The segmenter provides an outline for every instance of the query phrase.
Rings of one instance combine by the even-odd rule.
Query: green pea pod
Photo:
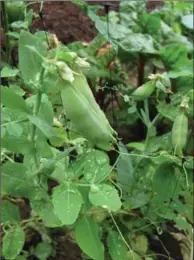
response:
[[[12,22],[24,20],[25,14],[24,16],[25,4],[23,1],[5,1],[6,12],[7,14],[9,23],[14,23]]]
[[[175,150],[175,153],[180,156],[182,156],[182,151],[185,146],[187,141],[188,131],[188,119],[186,115],[183,112],[175,118],[172,129],[172,143]]]
[[[143,100],[147,98],[154,92],[155,86],[155,82],[151,81],[150,81],[146,83],[135,90],[131,95],[134,99],[135,100],[139,101]]]
[[[76,130],[84,137],[90,141],[95,145],[101,149],[108,150],[112,150],[111,143],[116,141],[112,134],[105,125],[101,122],[99,118],[94,112],[86,98],[74,87],[71,83],[64,81],[64,88],[61,92],[61,97],[64,110],[67,116],[73,123]]]
[[[97,103],[89,86],[86,79],[83,74],[79,74],[81,75],[74,75],[74,77],[73,86],[86,98],[89,103],[91,107],[100,119],[101,123],[104,123],[111,132],[112,134],[116,136],[117,134],[115,130],[111,127],[105,115]]]

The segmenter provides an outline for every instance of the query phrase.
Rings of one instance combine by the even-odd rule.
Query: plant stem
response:
[[[38,92],[36,96],[36,100],[34,109],[34,113],[32,113],[36,116],[37,116],[41,105],[42,93],[39,87]],[[32,143],[35,143],[36,129],[36,125],[32,124],[32,128],[31,133],[29,139]],[[35,144],[33,151],[34,160],[37,167],[38,169],[38,163],[36,155],[36,146]],[[43,67],[40,74],[40,88],[42,85],[43,81],[43,77],[45,69]]]
[[[37,116],[40,108],[42,96],[42,93],[39,91],[36,96],[36,101],[34,111],[33,115],[34,114],[36,116]],[[30,141],[34,141],[35,139],[36,126],[33,124],[32,127],[32,131],[30,137]]]
[[[31,222],[35,222],[41,220],[41,218],[36,216],[28,219],[25,219],[20,222],[21,225],[25,225],[27,223]]]
[[[161,114],[157,114],[153,120],[152,119],[151,125],[155,126],[154,125],[156,124],[157,120],[159,120],[163,117],[162,116]]]
[[[148,123],[146,126],[147,126],[147,132],[145,142],[146,147],[147,145],[147,143],[150,136],[150,130],[152,126],[152,125],[150,121],[149,110],[148,103],[148,99],[145,99],[144,102],[144,108],[146,115]]]
[[[10,124],[18,123],[27,122],[30,120],[28,119],[20,119],[22,120],[18,120],[5,123],[0,126],[3,127],[4,127]]]
[[[143,86],[144,78],[144,72],[145,60],[143,55],[141,54],[139,54],[139,58],[138,73],[138,80],[137,87],[141,86],[142,84]]]
[[[5,154],[4,153],[5,158],[9,160],[10,162],[14,163],[15,161],[7,155]]]
[[[148,99],[146,98],[144,101],[144,109],[147,116],[148,121],[150,122],[149,109],[148,103]]]
[[[4,1],[0,4],[2,4],[2,12],[3,28],[5,36],[6,46],[6,59],[7,63],[10,63],[10,55],[11,51],[10,44],[10,40],[8,34],[7,34],[9,30],[8,15],[7,17],[6,5]]]
[[[35,106],[34,110],[34,113],[33,113],[36,117],[38,114],[41,103],[42,94],[40,91],[37,93]],[[30,138],[29,138],[31,142],[35,144],[35,139],[36,129],[36,125],[32,124],[32,128]],[[33,149],[33,154],[35,163],[37,168],[38,168],[38,162],[36,154],[36,144]]]

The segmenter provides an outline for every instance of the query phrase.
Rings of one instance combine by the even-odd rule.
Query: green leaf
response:
[[[159,200],[161,202],[167,201],[171,198],[175,196],[174,192],[176,191],[177,194],[177,190],[179,188],[175,186],[177,186],[177,179],[175,173],[175,169],[172,163],[163,163],[157,168],[153,178],[153,191],[155,195],[154,196],[154,200],[158,202],[159,204]]]
[[[87,186],[81,186],[80,185],[79,190],[82,195],[83,199],[84,202],[81,210],[81,214],[91,210],[92,206],[93,206],[90,201],[88,196],[90,188]]]
[[[7,107],[12,109],[21,111],[27,113],[29,113],[30,112],[26,104],[24,99],[19,95],[15,93],[12,89],[2,86],[1,87],[1,101],[3,105]]]
[[[37,116],[48,123],[51,127],[53,124],[53,118],[54,114],[53,111],[52,104],[47,95],[46,94],[42,94],[41,102],[39,111]],[[30,96],[32,97],[27,98],[26,102],[30,109],[36,106],[37,95]]]
[[[185,218],[180,216],[178,216],[174,218],[173,221],[175,221],[176,225],[180,228],[183,228],[185,230],[191,235],[193,234],[193,229],[191,224],[189,224]]]
[[[15,196],[16,195],[17,197],[20,193],[20,190],[17,190],[18,186],[23,183],[26,178],[26,169],[24,165],[20,163],[13,163],[8,161],[2,165],[2,174],[1,178],[2,182],[2,192],[3,194],[7,194]]]
[[[101,241],[100,242],[99,231],[99,226],[89,218],[87,217],[83,217],[76,225],[75,229],[75,233],[76,241],[84,253],[88,255],[91,258],[95,260],[104,260],[104,247]]]
[[[134,235],[133,237],[132,235],[131,242],[131,246],[134,251],[137,252],[142,255],[145,255],[148,249],[148,240],[146,236],[144,235]]]
[[[47,94],[53,93],[55,95],[50,97],[51,100],[54,99],[56,100],[59,96],[59,92],[62,88],[63,90],[63,82],[65,82],[61,79],[59,79],[57,71],[58,70],[54,71],[53,70],[52,68],[52,72],[46,71],[46,72],[44,76],[44,80],[42,86],[42,91]],[[61,102],[59,98],[57,101],[57,102]]]
[[[44,175],[48,176],[52,173],[55,168],[56,164],[61,160],[65,158],[69,153],[75,149],[75,147],[70,147],[72,148],[67,149],[63,152],[58,153],[56,156],[56,157],[53,158],[45,161],[41,167],[38,172],[39,175]]]
[[[100,33],[106,40],[110,41],[113,46],[117,46],[118,44],[118,40],[123,39],[129,34],[131,33],[131,30],[125,26],[111,22],[109,24],[109,34],[107,34],[107,22],[101,20],[99,16],[90,8],[88,8],[88,10],[87,15],[94,21],[96,29],[100,32]]]
[[[96,206],[100,206],[109,210],[110,211],[116,211],[120,209],[121,207],[121,203],[117,190],[113,187],[109,185],[105,184],[99,184],[101,185],[94,184],[96,185],[92,185],[89,194],[89,198],[92,204]]]
[[[103,151],[93,150],[93,151],[86,153],[86,155],[83,162],[84,162],[84,166],[83,171],[84,177],[88,182],[95,183],[99,181],[105,176],[106,176],[109,171],[110,173],[110,168],[108,155],[104,152]]]
[[[19,38],[19,36],[20,34],[16,32],[9,31],[7,34],[9,36],[14,38],[18,40]]]
[[[56,214],[60,220],[64,225],[70,225],[74,223],[78,216],[82,205],[83,201],[82,195],[80,193],[74,186],[74,185],[68,183],[66,184],[62,184],[53,189],[53,193],[52,200],[54,208]]]
[[[2,127],[1,125],[1,138],[3,138],[6,132],[6,131],[5,127]]]
[[[37,116],[33,116],[29,115],[28,117],[31,122],[38,128],[40,129],[47,138],[51,138],[51,137],[55,136],[55,134],[52,128],[48,123]]]
[[[179,108],[178,106],[174,106],[170,104],[166,104],[165,102],[161,102],[157,105],[157,109],[160,114],[171,121],[175,121],[173,120],[175,119],[178,114],[179,116]]]
[[[129,208],[132,209],[140,208],[141,207],[148,203],[150,199],[150,195],[142,190],[134,189],[128,194],[128,195],[125,200],[125,201],[128,205]]]
[[[193,78],[193,60],[191,60],[186,57],[185,58],[186,54],[182,59],[181,59],[173,66],[172,70],[169,71],[167,75],[171,78],[178,78],[183,77],[183,80],[185,80],[185,77]]]
[[[154,42],[153,38],[149,35],[137,33],[130,33],[132,34],[128,34],[119,44],[119,45],[124,51],[129,52],[150,53],[157,53],[157,51],[154,46]]]
[[[39,216],[41,217],[43,221],[45,226],[50,227],[57,227],[62,225],[61,221],[59,220],[54,211],[54,209],[51,201],[48,195],[46,194],[47,195],[43,196],[40,195],[36,197],[32,197],[30,200],[30,204],[33,212],[34,212]]]
[[[193,72],[189,69],[180,69],[180,68],[177,70],[173,70],[168,72],[169,77],[175,79],[181,77],[191,77],[192,79],[193,75]]]
[[[115,260],[122,260],[127,259],[127,254],[128,250],[126,245],[123,240],[117,232],[110,230],[109,229],[107,240],[107,244],[109,249],[109,253],[112,259]]]
[[[25,256],[21,255],[20,255],[15,258],[13,259],[16,260],[28,260]]]
[[[25,21],[16,21],[12,23],[11,22],[11,27],[14,29],[27,29],[28,27],[28,23]]]
[[[121,152],[120,157],[117,164],[118,180],[119,184],[122,188],[124,191],[129,192],[135,181],[133,174],[134,171],[131,159],[130,154],[128,155],[127,156],[128,152],[124,145],[121,142],[119,145],[119,151]]]
[[[128,251],[127,258],[127,260],[142,260],[142,257],[139,255],[134,251]]]
[[[45,31],[38,31],[33,35],[42,42],[45,46],[45,48],[48,48],[48,41],[49,33],[48,33]]]
[[[173,212],[171,208],[167,209],[167,205],[166,207],[161,208],[156,211],[157,215],[163,218],[164,219],[171,220],[175,220],[177,215],[177,214]]]
[[[22,128],[21,124],[13,122],[10,122],[6,127],[7,132],[8,134],[13,136],[17,138],[20,138],[23,132],[23,128]]]
[[[105,44],[106,44],[106,40],[101,34],[97,34],[87,47],[87,54],[90,56],[95,56],[95,55],[101,47]]]
[[[9,87],[12,91],[14,91],[17,95],[24,96],[25,92],[20,86],[14,84],[10,84]]]
[[[47,141],[47,139],[42,132],[37,129],[36,142],[37,140],[36,145],[36,150],[37,156],[42,157],[47,158],[49,159],[53,157],[53,153],[54,155],[56,151],[57,153],[56,149],[53,148]]]
[[[128,143],[127,146],[131,148],[133,148],[137,150],[142,152],[143,151],[145,150],[145,144],[144,143],[136,142],[130,142],[132,143]]]
[[[27,118],[27,114],[25,112],[21,112],[21,110],[18,114],[18,110],[7,108],[9,107],[2,107],[2,122],[3,126],[6,122],[6,124],[12,122],[20,122],[18,123],[22,122],[29,121]]]
[[[33,10],[31,8],[25,15],[25,20],[27,23],[28,28],[30,25],[31,25],[34,14]]]
[[[193,15],[194,14],[190,14],[188,15],[182,16],[181,20],[184,25],[188,28],[192,30],[194,29],[193,22],[194,22]]]
[[[8,231],[5,235],[3,239],[2,252],[4,257],[8,260],[16,259],[14,258],[19,255],[24,245],[25,239],[25,234],[23,230],[20,226],[18,226]]]
[[[188,53],[187,48],[185,45],[186,44],[180,44],[180,42],[178,43],[172,43],[167,45],[162,48],[161,47],[160,54],[161,56],[168,67],[170,69],[176,67],[176,64],[180,64],[186,62],[184,61],[188,59],[187,57]],[[175,50],[177,51],[174,51]]]
[[[120,4],[120,9],[122,13],[125,12],[130,12],[134,11],[134,10],[138,12],[143,13],[146,11],[146,5],[145,1],[142,1],[142,0],[138,2],[134,1],[128,1],[122,0]]]
[[[34,254],[37,258],[41,260],[45,260],[49,258],[48,257],[52,254],[52,247],[50,243],[46,242],[42,242],[40,243],[35,247]]]
[[[84,175],[84,179],[88,182],[91,183],[95,183],[101,180],[110,171],[109,159],[107,154],[102,151],[92,149],[81,155],[76,161],[71,164],[71,168],[75,175],[75,176],[79,177],[80,175]]]
[[[185,201],[185,203],[183,203],[178,199],[173,201],[170,206],[174,212],[175,211],[178,212],[182,218],[188,217],[187,218],[192,224],[193,222],[193,199],[192,194],[191,195],[190,193],[191,201],[189,204],[188,201]]]
[[[50,143],[53,147],[60,147],[67,143],[69,140],[68,141],[66,130],[65,132],[64,128],[54,127],[52,128],[55,133],[55,136],[49,139]]]
[[[171,133],[166,133],[166,134],[159,136],[157,136],[149,138],[149,139],[146,146],[146,152],[149,153],[153,153],[160,150],[169,150],[169,152],[172,148],[171,139]],[[156,160],[155,158],[154,160]]]
[[[53,124],[53,120],[54,114],[52,104],[47,95],[43,94],[42,95],[41,104],[40,109],[38,115],[38,116],[44,120],[50,125],[52,126]]]
[[[8,222],[13,223],[18,223],[20,220],[20,213],[19,208],[10,202],[6,200],[2,200],[1,203],[1,222],[4,223]]]
[[[41,56],[45,57],[47,49],[43,42],[38,38],[26,31],[22,31],[20,35],[19,42],[19,67],[21,71],[22,77],[24,81],[24,82],[29,83],[29,81],[31,81],[36,82],[39,78],[42,67],[42,62],[43,60]],[[32,51],[31,49],[26,46],[31,46],[37,50],[37,53]]]
[[[60,183],[60,182],[64,182],[68,180],[69,174],[70,172],[68,170],[68,165],[67,167],[69,159],[67,156],[66,158],[64,158],[56,163],[55,168],[52,174],[51,173],[51,178],[54,179]],[[73,172],[73,174],[72,178],[73,177],[75,176]]]
[[[5,134],[2,139],[2,147],[6,148],[9,151],[14,152],[20,154],[29,154],[31,153],[34,146],[35,145],[26,138],[28,137],[24,137],[22,136],[18,138],[14,137],[16,136],[11,136],[7,134]]]
[[[20,72],[19,71],[18,69],[13,69],[6,67],[4,67],[1,72],[1,78],[6,78],[13,77],[18,76],[16,75]]]
[[[143,33],[146,33],[150,35],[155,35],[153,36],[157,35],[160,30],[160,17],[155,15],[156,14],[150,13],[143,13],[140,18],[139,24],[140,22],[141,29],[143,29]]]

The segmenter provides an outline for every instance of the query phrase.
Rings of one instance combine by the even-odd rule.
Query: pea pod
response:
[[[99,117],[95,113],[87,100],[84,95],[79,92],[70,82],[64,81],[64,87],[61,93],[61,97],[64,110],[67,116],[73,123],[76,130],[84,137],[90,141],[99,148],[106,150],[111,150],[111,143],[116,141],[111,132],[103,122],[101,122]]]
[[[180,156],[182,156],[182,151],[185,146],[187,141],[188,131],[188,119],[186,115],[185,115],[183,111],[182,113],[177,116],[174,121],[172,129],[172,143],[175,150],[175,153]]]
[[[131,95],[135,100],[140,101],[145,99],[149,97],[154,91],[155,87],[155,83],[152,81],[150,81],[146,83],[135,90]]]
[[[106,125],[106,127],[110,130],[113,135],[117,135],[117,134],[114,130],[110,125],[105,115],[102,111],[99,106],[96,102],[96,101],[84,75],[80,74],[81,75],[74,75],[74,78],[73,85],[79,92],[79,93],[83,94],[89,103],[91,107],[96,114],[98,117],[99,115],[99,120]]]
[[[12,1],[8,0],[10,1],[5,1],[6,10],[8,18],[9,23],[12,23],[19,20],[24,20],[24,16],[25,4],[23,1]]]
[[[73,68],[71,69],[67,66],[65,62],[61,61],[57,61],[57,63],[56,64],[60,71],[61,75],[61,76],[63,79],[71,82],[73,87],[81,94],[86,98],[94,112],[101,122],[103,124],[104,124],[111,133],[116,136],[117,134],[114,130],[110,125],[105,115],[98,105],[88,84],[86,79],[77,66],[73,66]],[[74,74],[73,72],[74,70]]]

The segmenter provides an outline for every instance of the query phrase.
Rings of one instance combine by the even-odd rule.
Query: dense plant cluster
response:
[[[1,191],[2,222],[1,227],[3,234],[1,257],[7,260],[44,259],[58,259],[56,245],[51,232],[56,229],[62,230],[67,239],[78,245],[81,251],[79,259],[110,260],[138,260],[169,259],[173,258],[160,238],[165,233],[170,233],[178,240],[184,239],[186,246],[180,245],[180,253],[184,260],[192,259],[193,193],[193,148],[192,127],[193,105],[193,38],[192,3],[184,2],[166,2],[164,7],[151,12],[147,12],[145,0],[133,1],[121,0],[119,12],[105,10],[106,16],[98,16],[98,10],[104,6],[86,4],[84,1],[73,1],[94,23],[97,33],[96,37],[89,43],[75,42],[65,45],[57,40],[56,35],[41,30],[31,34],[31,22],[39,16],[30,8],[33,3],[18,1],[2,1],[2,23],[7,47],[2,50],[1,73],[1,111],[2,115],[1,130],[1,158],[2,162]],[[30,237],[31,231],[40,235],[40,240],[33,244]],[[152,246],[155,240],[162,246],[164,253],[157,252]],[[18,48],[18,59],[13,57],[13,48]],[[25,216],[24,208],[28,209]],[[43,8],[42,2],[39,10]]]

